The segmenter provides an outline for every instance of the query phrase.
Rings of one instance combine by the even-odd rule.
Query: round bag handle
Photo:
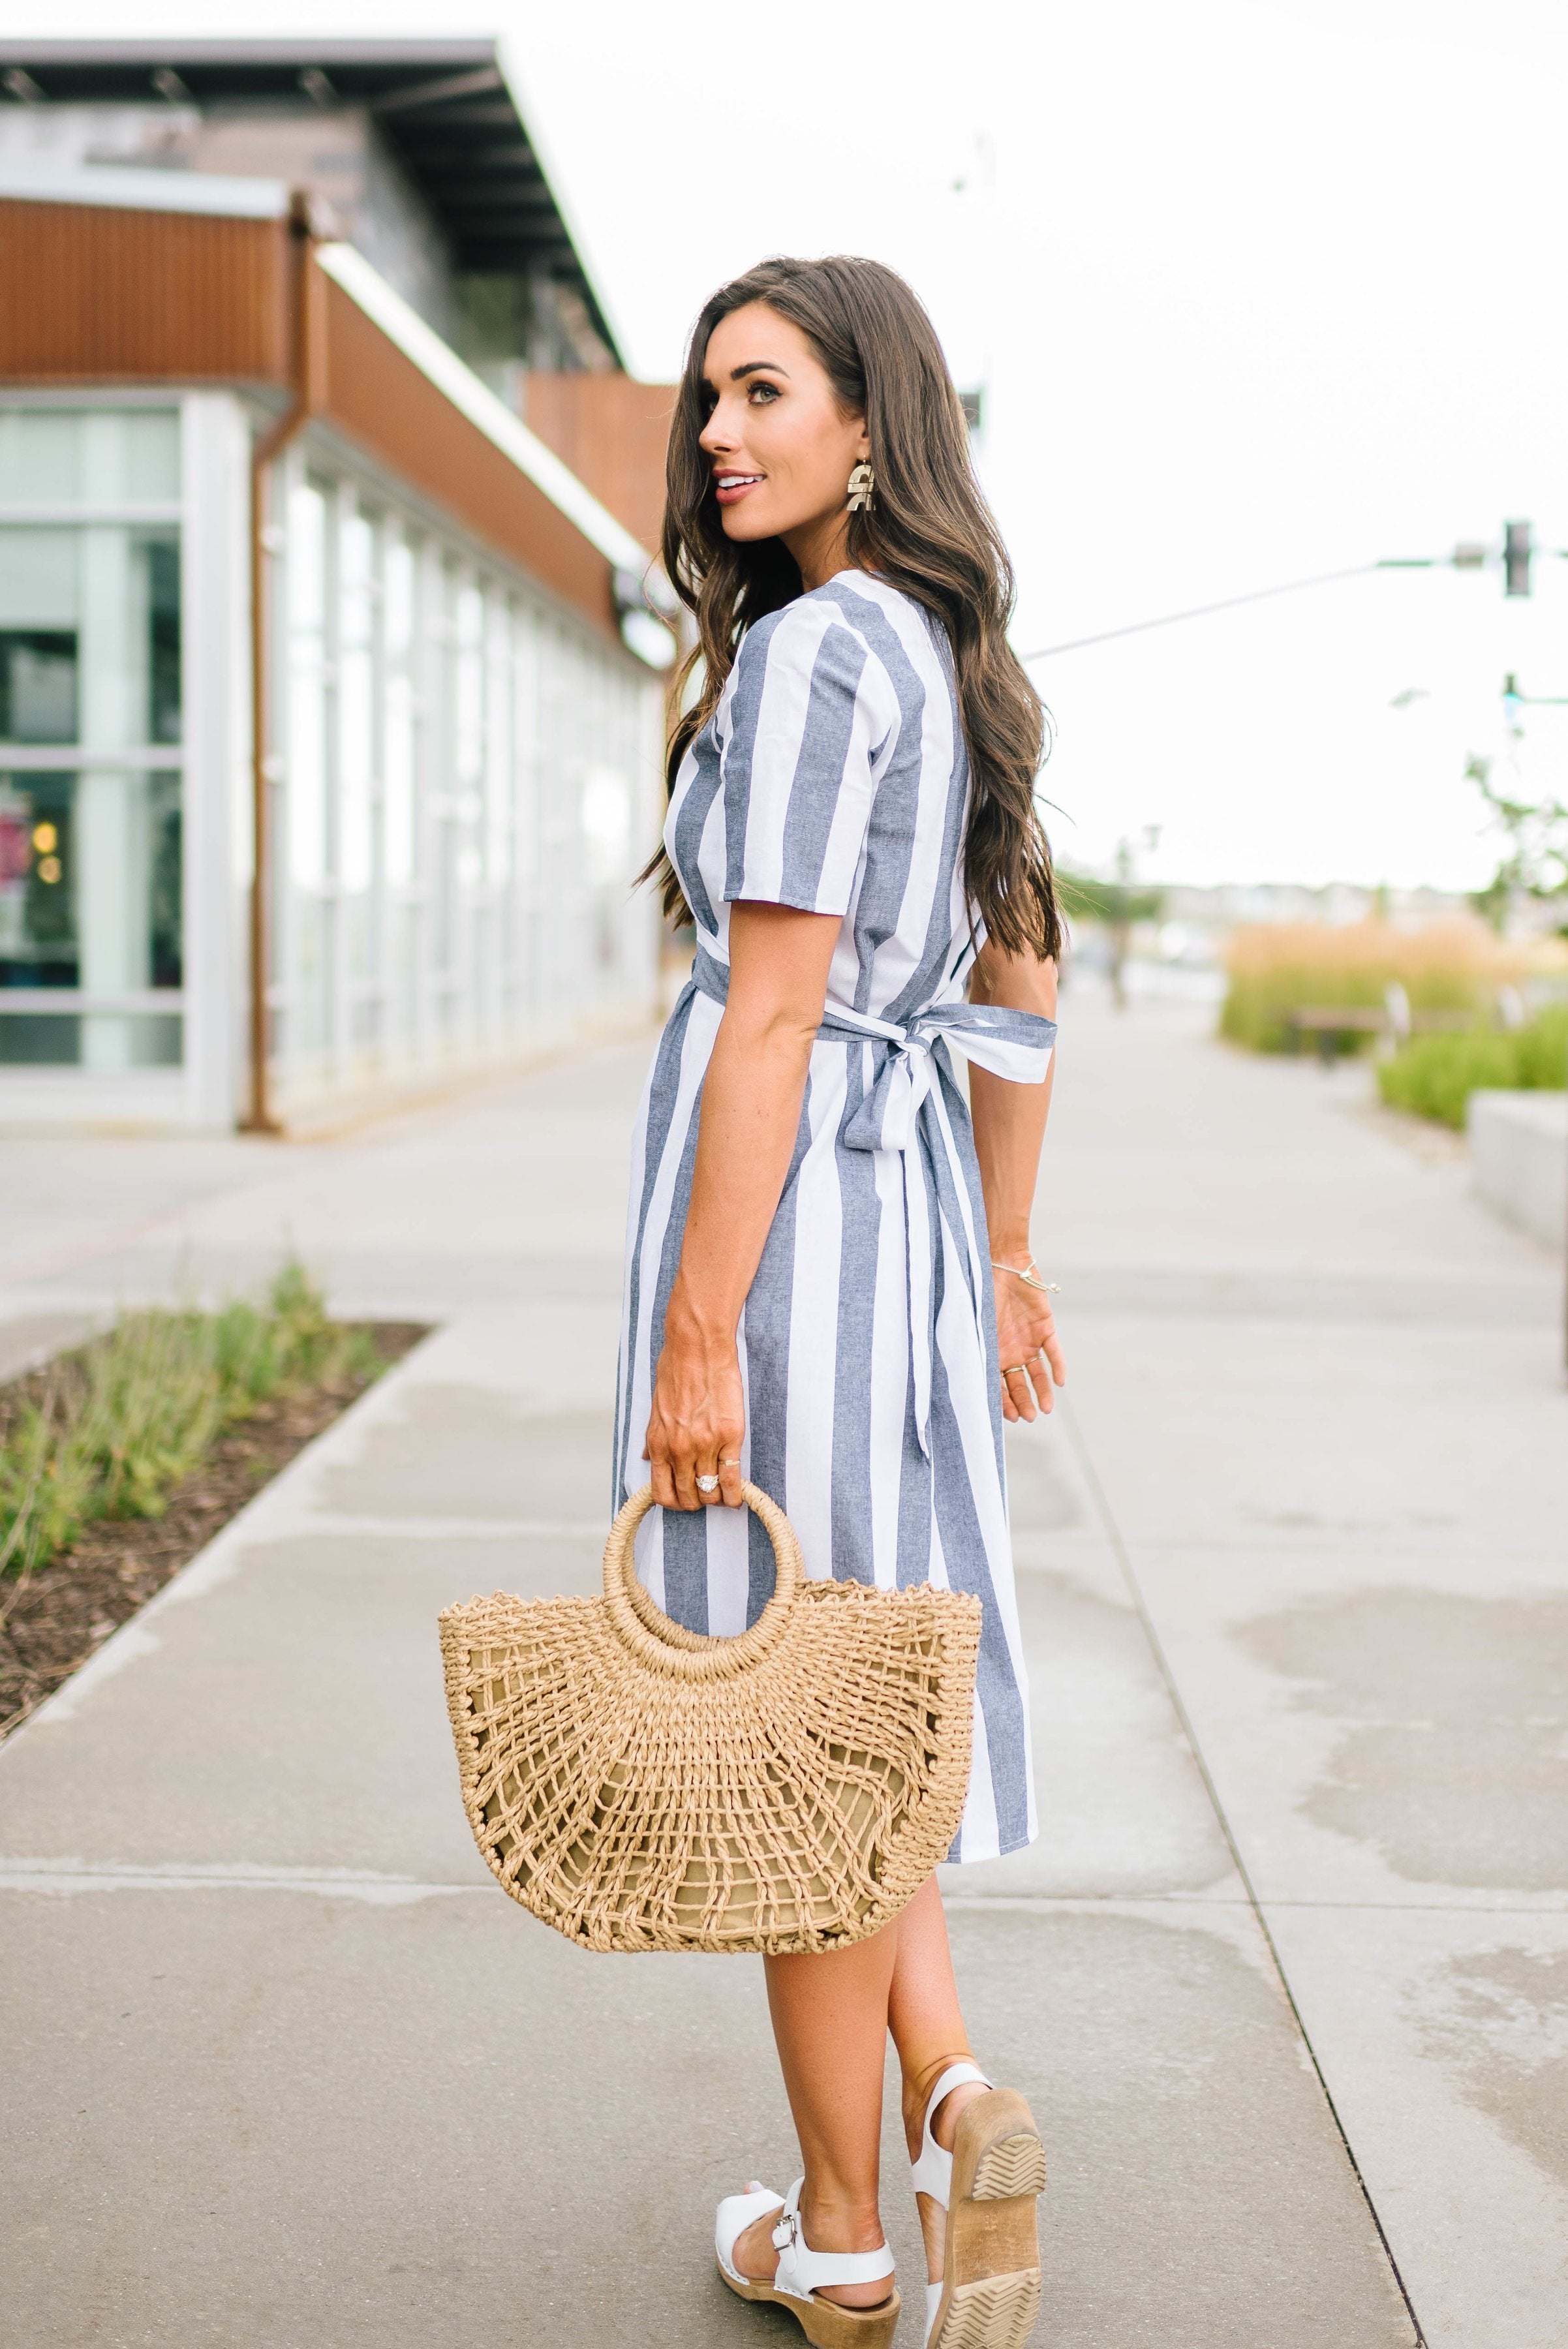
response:
[[[736,1637],[710,1638],[691,1633],[659,1611],[637,1578],[634,1550],[635,1529],[656,1502],[651,1482],[631,1495],[618,1513],[603,1554],[605,1597],[611,1623],[626,1648],[649,1669],[672,1678],[715,1681],[730,1677],[759,1662],[780,1640],[805,1576],[797,1537],[784,1511],[759,1487],[748,1482],[742,1485],[744,1502],[768,1531],[775,1559],[775,1589],[756,1622]]]

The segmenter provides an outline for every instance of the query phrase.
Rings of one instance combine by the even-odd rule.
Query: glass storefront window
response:
[[[521,1032],[641,983],[642,913],[627,905],[632,869],[640,860],[650,690],[617,654],[470,546],[402,509],[386,487],[332,471],[329,452],[310,449],[291,459],[280,513],[275,740],[279,747],[275,913],[275,1049],[280,1102]]]
[[[0,502],[7,505],[48,504],[105,505],[177,501],[181,494],[180,419],[176,411],[168,409],[85,411],[73,409],[10,408],[0,411]]]
[[[492,885],[504,885],[510,881],[513,831],[512,782],[516,759],[514,742],[515,707],[514,660],[515,614],[500,596],[491,598],[486,651],[485,727],[485,877]]]
[[[369,890],[372,877],[373,855],[371,804],[376,766],[376,671],[377,533],[374,522],[359,512],[346,518],[341,531],[341,578],[337,661],[341,720],[338,864],[343,888],[356,895]]]
[[[79,967],[74,900],[75,853],[74,823],[77,777],[69,774],[20,772],[0,776],[0,985],[59,988],[78,986]]]
[[[179,773],[0,771],[0,1062],[119,1068],[178,1062],[180,1016],[151,1010],[87,1010],[28,1006],[26,994],[74,990],[109,996],[182,986],[182,790]]]
[[[556,1028],[576,1009],[640,985],[646,926],[626,909],[627,866],[640,857],[653,692],[620,653],[511,564],[313,432],[279,458],[269,546],[268,771],[274,808],[267,1008],[280,1107],[354,1078]],[[240,1092],[245,1040],[227,999],[244,982],[237,938],[244,812],[225,750],[248,716],[244,678],[203,658],[203,766],[189,766],[182,696],[182,580],[237,561],[243,516],[222,497],[200,502],[200,546],[182,547],[182,395],[101,388],[91,409],[43,390],[0,392],[0,1094],[29,1104],[73,1070],[108,1074],[182,1065],[185,987],[211,989],[209,1021],[186,1089],[149,1084],[141,1100],[202,1111]],[[182,820],[187,794],[207,818],[204,969],[183,969]],[[73,1113],[118,1116],[120,1091],[86,1089]],[[217,463],[227,430],[199,402],[188,409]],[[217,599],[208,625],[225,646],[229,619]]]
[[[517,874],[530,889],[537,873],[537,789],[538,747],[541,731],[539,678],[540,624],[536,615],[525,607],[518,613],[514,633],[514,734],[516,754],[513,783],[513,864]]]
[[[172,504],[180,492],[179,417],[172,411],[0,410],[0,499],[15,517],[0,527],[0,1061],[120,1069],[179,1062],[180,1013],[123,999],[182,987],[182,774],[152,754],[177,750],[182,734],[180,536],[176,522],[127,521],[123,507]],[[48,520],[26,521],[28,504],[52,508]],[[60,522],[59,509],[76,506],[81,520]]]
[[[307,480],[296,484],[289,497],[287,587],[289,643],[286,792],[289,892],[287,905],[294,978],[286,1029],[287,1048],[292,1053],[319,1054],[331,1033],[332,945],[326,890],[328,878],[329,681],[327,631],[329,581],[329,506],[323,488]]]
[[[392,538],[387,548],[384,584],[384,633],[386,676],[384,806],[385,870],[389,884],[400,889],[413,883],[416,866],[416,821],[417,720],[413,666],[416,644],[415,617],[416,547],[402,534]]]
[[[326,498],[315,483],[300,484],[290,500],[288,586],[290,651],[288,750],[289,860],[294,879],[309,887],[319,887],[327,876],[327,511]]]
[[[0,529],[0,741],[66,744],[81,739],[95,748],[179,743],[182,733],[178,533],[111,525],[61,529],[12,524]]]
[[[375,1048],[382,1028],[376,977],[378,930],[375,890],[379,692],[379,529],[378,521],[356,504],[343,513],[340,521],[337,660],[339,726],[337,846],[343,927],[342,947],[348,991],[349,1046],[355,1052]]]

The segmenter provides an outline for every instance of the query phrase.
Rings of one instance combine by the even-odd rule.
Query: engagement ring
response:
[[[695,1480],[698,1490],[706,1493],[719,1489],[720,1478],[715,1475],[697,1475]]]

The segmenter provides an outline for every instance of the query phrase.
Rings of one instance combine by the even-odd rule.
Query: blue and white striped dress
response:
[[[946,638],[915,602],[877,577],[850,571],[755,624],[744,638],[718,709],[682,762],[663,837],[697,923],[697,962],[664,1030],[642,1102],[634,1149],[618,1402],[616,1503],[641,1483],[651,1384],[690,1200],[702,1084],[726,995],[730,904],[742,899],[781,904],[841,917],[792,1164],[738,1331],[746,1406],[743,1470],[784,1506],[799,1536],[808,1572],[895,1587],[929,1580],[979,1594],[984,1603],[971,1787],[952,1858],[981,1861],[1025,1845],[1035,1834],[1024,1675],[1008,1533],[992,1278],[973,1133],[945,1040],[1004,1077],[1043,1081],[1055,1029],[1038,1016],[968,1005],[962,990],[977,946],[961,859],[970,778]],[[763,1528],[746,1513],[650,1511],[639,1532],[639,1573],[659,1605],[693,1631],[733,1635],[758,1615],[772,1588],[772,1555]]]

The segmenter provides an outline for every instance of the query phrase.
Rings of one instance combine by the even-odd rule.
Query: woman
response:
[[[618,1413],[617,1504],[647,1458],[659,1503],[639,1529],[639,1573],[660,1607],[693,1631],[733,1635],[757,1617],[772,1588],[772,1550],[741,1498],[748,1476],[786,1507],[811,1573],[898,1586],[929,1579],[980,1595],[984,1606],[971,1786],[952,1858],[979,1861],[1033,1837],[1023,1673],[1005,1517],[1001,1423],[1047,1410],[1063,1366],[1027,1229],[1046,1113],[1058,930],[1047,848],[1033,805],[1043,714],[1005,639],[1012,577],[971,468],[963,417],[931,325],[909,286],[877,263],[770,261],[717,293],[699,317],[671,429],[664,562],[697,620],[702,689],[673,730],[663,872],[668,909],[690,908],[699,951],[649,1075],[635,1149]],[[786,2199],[756,2185],[719,2206],[718,2262],[732,2290],[786,2306],[824,2349],[889,2344],[899,2311],[877,2203],[885,2034],[893,2032],[928,2258],[931,2349],[1010,2349],[1031,2330],[1039,2288],[1033,2201],[1044,2170],[1028,2106],[988,2082],[971,2059],[934,1877],[887,1930],[846,1951],[765,1959],[769,2004],[805,2173]],[[956,1084],[945,1038],[971,1056],[971,1109]]]

